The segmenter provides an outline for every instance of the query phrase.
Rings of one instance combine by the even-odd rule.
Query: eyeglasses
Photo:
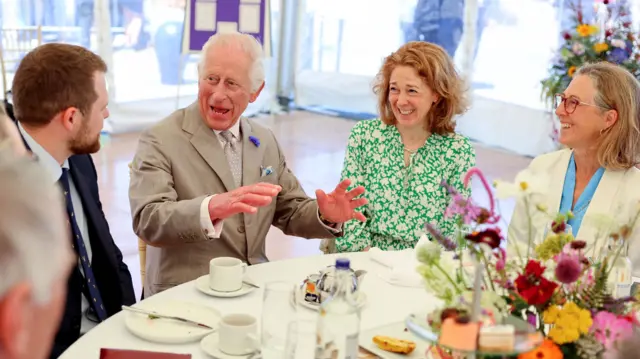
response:
[[[554,97],[554,107],[557,109],[564,101],[564,109],[568,114],[572,114],[576,110],[577,106],[582,105],[601,108],[610,109],[600,106],[580,101],[574,97],[567,98],[562,94],[556,94]]]

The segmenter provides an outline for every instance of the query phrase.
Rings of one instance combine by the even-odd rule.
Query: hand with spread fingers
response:
[[[240,187],[231,191],[213,196],[210,200],[208,206],[210,218],[213,220],[221,220],[239,213],[256,213],[259,207],[263,207],[269,205],[282,189],[280,186],[267,183],[258,183],[253,185]]]
[[[316,195],[320,214],[325,220],[335,223],[343,223],[352,219],[356,219],[362,222],[366,222],[366,217],[360,212],[356,211],[356,209],[368,203],[366,198],[355,198],[365,192],[365,188],[361,186],[356,187],[350,191],[347,191],[351,183],[349,179],[344,179],[331,193],[327,194],[321,190],[316,190]]]

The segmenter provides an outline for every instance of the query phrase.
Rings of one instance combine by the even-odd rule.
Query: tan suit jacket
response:
[[[144,286],[145,297],[197,278],[209,272],[209,263],[212,258],[224,256],[236,257],[250,264],[268,261],[265,251],[265,238],[272,224],[287,234],[307,238],[334,238],[342,233],[333,233],[319,221],[317,202],[306,195],[297,179],[287,166],[284,156],[272,131],[245,118],[240,119],[242,142],[242,185],[250,185],[261,181],[280,185],[283,189],[270,205],[260,208],[256,214],[239,214],[225,219],[220,238],[209,238],[201,225],[200,213],[202,201],[209,195],[224,193],[236,188],[225,154],[215,132],[206,126],[201,117],[197,102],[187,108],[178,110],[141,135],[135,157],[132,163],[129,193],[134,232],[149,244],[146,253],[146,274]],[[273,167],[270,175],[262,176],[261,168]],[[249,135],[258,138],[260,142],[258,147],[249,140]]]

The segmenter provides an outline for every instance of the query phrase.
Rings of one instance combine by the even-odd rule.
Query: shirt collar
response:
[[[240,137],[240,118],[232,127],[228,129],[229,133],[230,131],[237,141]],[[218,136],[219,134],[224,131],[214,130],[214,131]]]
[[[38,161],[40,163],[44,166],[51,175],[51,179],[53,183],[57,182],[62,174],[62,168],[69,169],[69,163],[67,158],[61,167],[56,159],[50,154],[34,139],[28,134],[18,121],[18,127],[20,132],[25,140],[25,141]]]

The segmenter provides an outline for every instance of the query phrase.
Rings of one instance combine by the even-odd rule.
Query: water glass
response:
[[[296,308],[294,300],[294,291],[295,285],[291,283],[278,281],[265,284],[261,321],[261,335],[262,355],[264,359],[282,359],[284,356],[289,323],[296,320]]]
[[[316,320],[298,320],[290,323],[288,327],[288,331],[286,344],[285,359],[307,359],[315,357],[316,341]]]

